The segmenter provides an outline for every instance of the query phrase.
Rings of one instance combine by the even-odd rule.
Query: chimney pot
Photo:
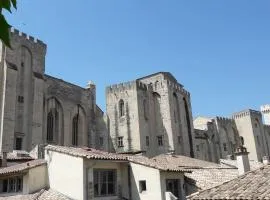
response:
[[[265,165],[269,165],[270,164],[269,161],[269,157],[268,156],[264,156],[263,159],[263,164]]]
[[[242,145],[237,148],[235,153],[237,162],[238,171],[239,175],[242,175],[249,171],[250,171],[250,165],[248,156],[249,152],[247,152],[247,149],[243,146]]]

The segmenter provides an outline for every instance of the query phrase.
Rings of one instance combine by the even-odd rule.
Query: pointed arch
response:
[[[75,108],[73,110],[71,122],[71,144],[74,146],[78,146],[82,145],[87,146],[88,144],[88,139],[86,131],[86,114],[84,108],[79,104],[77,104]]]
[[[47,143],[51,143],[63,145],[63,141],[64,137],[63,132],[63,109],[60,102],[59,101],[56,97],[51,97],[46,100],[47,109],[47,119],[46,123],[47,123],[46,129],[47,127],[46,135],[46,139]]]
[[[119,116],[121,117],[125,115],[125,111],[124,106],[125,108],[123,99],[120,99],[119,102]]]
[[[79,121],[79,114],[77,114],[73,117],[72,124],[72,144],[73,146],[77,146],[78,144],[78,137]]]
[[[192,135],[191,122],[190,118],[189,109],[188,103],[185,97],[183,99],[185,107],[185,112],[186,120],[188,131],[188,136],[190,148],[190,156],[193,157],[194,157],[193,144],[193,139]]]

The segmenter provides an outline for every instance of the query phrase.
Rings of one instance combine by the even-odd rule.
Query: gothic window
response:
[[[257,138],[257,142],[260,147],[261,143],[260,145],[260,139],[258,135]]]
[[[182,137],[180,136],[178,136],[178,144],[181,144],[182,142]]]
[[[174,121],[176,124],[179,120],[179,108],[180,110],[178,100],[176,93],[173,93],[174,109],[173,114],[174,112]]]
[[[240,137],[240,141],[242,146],[244,145],[244,139],[241,135]]]
[[[163,146],[163,136],[157,136],[158,147],[159,146]]]
[[[52,142],[54,138],[53,139],[54,131],[54,116],[52,112],[53,111],[50,111],[47,117],[47,142]]]
[[[225,143],[223,143],[223,150],[225,151],[229,150],[227,148],[227,144]]]
[[[143,100],[143,106],[144,116],[145,120],[148,120],[148,112],[147,101],[145,100]]]
[[[146,146],[149,146],[150,144],[149,136],[146,136]]]
[[[191,127],[190,117],[188,103],[186,99],[184,97],[183,100],[185,105],[186,119],[188,130],[188,134],[190,148],[191,147],[193,146],[193,140],[192,136]],[[190,149],[190,155],[193,159],[194,155],[193,148],[191,148]]]
[[[102,146],[103,146],[104,142],[103,137],[99,137],[99,145]]]
[[[118,137],[117,139],[117,143],[119,148],[124,146],[123,143],[123,137]]]
[[[77,114],[73,117],[72,126],[72,145],[77,146],[78,144],[78,131],[79,125],[78,127],[79,123],[79,114]]]
[[[121,99],[119,102],[119,113],[120,117],[124,116],[125,115],[124,108],[124,101]]]

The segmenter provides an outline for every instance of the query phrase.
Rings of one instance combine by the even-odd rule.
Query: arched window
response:
[[[179,122],[179,113],[180,112],[179,108],[180,110],[179,105],[178,98],[175,92],[173,94],[174,108],[174,119],[175,123]]]
[[[244,139],[241,135],[240,137],[240,143],[243,147],[244,143]]]
[[[144,98],[143,102],[143,106],[144,116],[145,120],[148,120],[148,109],[147,102]]]
[[[54,116],[52,112],[53,111],[50,111],[47,117],[47,142],[52,142],[54,138],[53,139],[54,131]]]
[[[187,124],[188,131],[188,135],[190,147],[190,155],[193,159],[194,158],[193,143],[193,141],[191,129],[191,123],[189,111],[188,103],[186,99],[184,97],[183,99],[185,107],[186,120]]]
[[[72,124],[72,145],[77,146],[78,144],[78,136],[79,120],[79,114],[77,114],[73,117]]]
[[[121,99],[119,102],[119,113],[120,117],[124,116],[125,115],[124,108],[124,101]]]

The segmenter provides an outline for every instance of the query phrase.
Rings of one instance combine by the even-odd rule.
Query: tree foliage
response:
[[[18,9],[17,8],[17,0],[0,0],[0,41],[1,39],[3,43],[9,47],[11,47],[10,43],[9,30],[11,26],[8,23],[3,13],[4,9],[5,10],[11,13],[12,13],[12,8]]]

